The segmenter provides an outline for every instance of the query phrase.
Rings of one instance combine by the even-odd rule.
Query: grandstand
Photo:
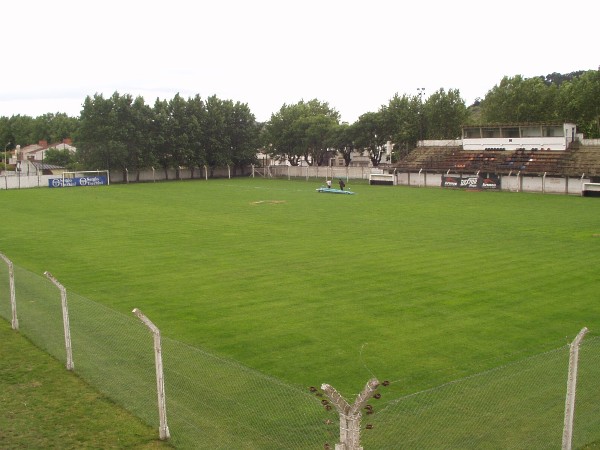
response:
[[[549,175],[578,177],[584,174],[589,177],[600,177],[600,145],[592,146],[581,146],[573,143],[568,150],[561,152],[549,150],[530,150],[518,149],[513,151],[489,150],[481,152],[467,151],[454,147],[418,147],[394,166],[399,169],[406,171],[413,171],[426,170],[432,172],[472,173],[480,171],[501,174],[506,174],[520,172],[524,174],[541,175],[545,173]]]
[[[481,172],[502,175],[520,173],[524,175],[541,175],[579,177],[583,175],[587,177],[600,177],[600,144],[597,140],[591,141],[580,139],[569,141],[564,150],[544,147],[541,139],[542,146],[536,147],[525,145],[519,147],[518,138],[511,138],[509,147],[502,146],[501,140],[487,143],[492,145],[475,150],[466,149],[474,147],[465,145],[465,141],[452,141],[452,145],[435,145],[436,141],[430,142],[424,141],[404,158],[396,163],[395,167],[400,171],[418,171],[423,170],[428,172],[470,174]],[[468,139],[471,144],[475,139]]]

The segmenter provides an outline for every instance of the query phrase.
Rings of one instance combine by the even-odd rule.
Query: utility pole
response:
[[[419,141],[423,141],[423,107],[422,109],[423,101],[423,97],[425,94],[425,88],[417,88],[419,100],[419,109],[418,113],[419,119]]]

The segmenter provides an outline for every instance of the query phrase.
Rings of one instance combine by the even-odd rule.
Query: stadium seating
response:
[[[519,149],[510,152],[500,148],[492,148],[481,151],[466,151],[459,147],[418,147],[395,165],[399,170],[410,171],[426,170],[433,172],[474,173],[478,171],[502,174],[518,172],[526,174],[565,176],[600,176],[600,146],[582,146],[576,143],[565,151],[538,149],[531,150]]]

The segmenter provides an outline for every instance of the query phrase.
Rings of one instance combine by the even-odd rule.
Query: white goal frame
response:
[[[107,181],[107,185],[110,185],[110,176],[108,170],[97,170],[93,171],[66,171],[62,173],[62,185],[64,186],[65,179],[72,178],[92,176],[99,176],[103,173],[106,177]]]

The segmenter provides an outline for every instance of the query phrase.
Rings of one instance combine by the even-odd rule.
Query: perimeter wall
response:
[[[509,175],[498,175],[500,182],[500,190],[514,192],[530,192],[560,194],[581,195],[583,183],[590,182],[589,178],[537,176]],[[446,176],[445,174],[421,172],[402,172],[396,174],[398,185],[417,187],[441,187],[442,183],[442,177]]]
[[[346,180],[359,179],[368,180],[371,173],[391,173],[395,175],[396,185],[416,187],[442,187],[442,177],[454,174],[443,174],[423,171],[419,172],[399,172],[393,169],[382,169],[363,167],[306,167],[272,166],[268,169],[267,176],[312,179],[317,178],[342,178]],[[590,178],[574,177],[562,177],[514,175],[498,175],[500,182],[500,190],[515,192],[531,192],[560,194],[581,195],[583,183],[590,182]],[[462,175],[463,179],[468,175]]]
[[[212,178],[250,177],[277,178],[303,178],[307,180],[341,178],[347,181],[352,180],[369,180],[370,173],[391,173],[395,175],[396,184],[401,186],[422,187],[441,187],[443,177],[460,175],[434,173],[425,171],[415,172],[396,171],[395,169],[382,169],[366,167],[292,166],[271,166],[265,167],[251,166],[240,172],[226,167],[212,170],[197,169],[193,172],[189,169],[180,169],[178,174],[175,169],[163,170],[155,170],[149,169],[137,172],[110,171],[110,183],[155,182],[192,179],[205,180]],[[582,184],[591,182],[590,178],[576,177],[571,177],[512,175],[498,175],[500,182],[499,190],[515,192],[532,192],[558,194],[581,195]],[[18,175],[13,172],[4,172],[0,177],[0,189],[18,189],[38,187],[48,187],[49,180],[62,177],[58,175]]]

